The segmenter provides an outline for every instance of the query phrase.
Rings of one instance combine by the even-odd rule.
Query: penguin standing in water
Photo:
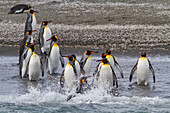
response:
[[[45,41],[52,37],[52,33],[49,27],[48,28],[48,23],[53,22],[51,21],[43,21],[40,28],[39,36],[38,37],[39,41],[39,45],[41,53],[47,55],[48,51],[50,47],[50,43],[52,42],[49,41]]]
[[[64,66],[64,60],[60,52],[60,50],[58,44],[57,45],[58,37],[56,36],[54,36],[52,37],[46,41],[50,41],[51,40],[55,43],[51,45],[50,50],[48,56],[48,65],[49,73],[51,74],[55,74],[55,71],[58,69],[59,65],[59,59],[63,68]]]
[[[18,14],[23,13],[33,7],[29,6],[31,5],[19,4],[11,8],[9,12],[7,13],[10,14]]]
[[[116,60],[111,54],[111,51],[109,50],[107,50],[105,51],[107,55],[106,56],[106,57],[108,60],[113,69],[114,69],[115,65],[116,66],[120,73],[122,78],[124,77],[123,74],[123,72],[120,66]]]
[[[102,63],[98,71],[97,75],[98,85],[104,87],[102,88],[107,89],[114,88],[112,87],[116,85],[117,89],[118,87],[118,83],[117,78],[112,67],[109,62],[107,58],[105,58],[101,60],[97,60],[101,62],[102,62]]]
[[[26,43],[33,43],[33,38],[32,33],[36,31],[28,30],[25,35],[23,40],[21,40],[19,50],[19,65],[21,63],[21,59],[22,55],[25,50],[25,48],[29,49],[26,47]],[[26,49],[26,51],[27,51],[27,50]]]
[[[91,51],[87,50],[86,50],[83,55],[80,61],[80,65],[81,67],[85,72],[85,74],[89,75],[91,71],[92,66],[91,55],[93,53],[98,53],[96,52]]]
[[[29,61],[29,66],[28,67],[29,71],[28,72],[29,76],[29,80],[34,81],[34,80],[38,80],[40,76],[41,73],[43,78],[44,74],[44,70],[43,65],[40,58],[34,51],[35,47],[33,43],[29,45],[29,49],[30,47],[32,51],[32,54]]]
[[[28,9],[27,16],[28,14],[27,20],[25,26],[25,31],[24,36],[28,30],[30,30],[35,31],[36,29],[36,20],[35,13],[39,13],[38,12],[30,9],[29,11]],[[33,34],[32,34],[33,36],[35,35]]]
[[[64,56],[69,59],[69,61],[66,66],[65,69],[62,74],[60,80],[60,84],[62,88],[64,85],[64,81],[66,85],[71,91],[76,85],[76,80],[78,80],[78,77],[75,64],[75,59],[72,55],[70,56]]]
[[[141,83],[141,85],[145,84],[143,85],[148,85],[149,81],[150,69],[151,71],[153,76],[153,80],[155,84],[155,73],[153,68],[150,62],[146,57],[146,53],[142,52],[141,55],[141,56],[133,68],[131,72],[129,80],[130,82],[132,81],[132,77],[133,77],[135,71],[137,70],[137,84],[140,85]]]

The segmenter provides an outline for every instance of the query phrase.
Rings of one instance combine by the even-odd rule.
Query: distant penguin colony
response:
[[[49,74],[56,74],[59,67],[65,68],[62,73],[60,79],[60,84],[63,89],[65,87],[71,90],[76,87],[76,93],[82,93],[83,87],[88,84],[87,79],[91,77],[95,78],[99,87],[101,86],[105,89],[113,89],[114,87],[118,88],[118,81],[117,77],[115,73],[115,66],[120,73],[122,79],[124,76],[121,66],[118,63],[113,55],[111,55],[111,50],[107,50],[101,54],[101,59],[96,61],[100,63],[98,63],[92,77],[90,75],[93,62],[91,56],[94,53],[99,53],[94,51],[86,50],[84,53],[80,61],[80,62],[76,59],[76,55],[74,54],[62,56],[58,43],[58,37],[55,35],[52,36],[52,32],[48,25],[51,21],[45,21],[41,22],[41,25],[38,38],[39,42],[39,49],[41,53],[40,55],[36,54],[35,49],[34,40],[36,28],[36,23],[37,25],[35,13],[39,12],[32,10],[32,6],[23,4],[20,4],[15,6],[10,9],[9,14],[14,14],[27,13],[27,19],[25,25],[24,37],[21,41],[19,52],[19,72],[21,78],[27,78],[32,81],[38,81],[40,78],[40,76],[44,77],[44,68],[43,63],[48,66],[47,67]],[[142,52],[141,56],[135,65],[132,69],[129,80],[131,83],[135,71],[137,71],[137,85],[148,85],[149,81],[150,71],[151,71],[153,75],[153,80],[155,84],[155,73],[153,68],[150,62],[146,57],[146,53]],[[64,58],[66,58],[69,60],[65,67]],[[46,62],[42,62],[43,56],[45,56]],[[70,95],[67,100],[69,100],[75,95]],[[78,80],[80,83],[76,84]]]

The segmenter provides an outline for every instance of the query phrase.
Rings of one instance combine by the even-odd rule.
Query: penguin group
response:
[[[111,55],[111,50],[107,50],[101,54],[101,59],[95,61],[99,63],[98,64],[95,69],[93,76],[90,76],[91,71],[93,62],[91,55],[99,52],[88,50],[84,51],[83,55],[80,61],[78,61],[75,54],[66,55],[62,55],[58,43],[58,38],[55,34],[53,36],[48,24],[53,21],[42,21],[38,37],[40,54],[38,55],[35,51],[35,46],[34,41],[36,29],[36,25],[37,23],[35,13],[38,13],[38,11],[33,10],[31,5],[20,4],[15,6],[10,10],[9,14],[14,14],[27,13],[27,19],[25,25],[24,37],[21,41],[19,52],[19,72],[21,78],[27,78],[32,81],[38,81],[39,78],[44,76],[44,64],[47,64],[49,74],[55,74],[59,67],[65,68],[62,73],[60,79],[60,83],[61,87],[66,87],[70,90],[76,87],[76,93],[82,93],[82,89],[84,85],[88,85],[87,79],[91,77],[94,78],[98,85],[106,89],[118,88],[118,81],[117,76],[115,72],[116,67],[120,73],[120,77],[124,78],[123,72],[121,67],[118,63],[113,55]],[[148,85],[149,81],[150,69],[153,75],[153,80],[155,83],[155,75],[154,70],[150,62],[146,57],[146,53],[142,52],[141,56],[135,65],[132,69],[130,75],[129,79],[130,83],[136,70],[137,72],[137,85]],[[68,63],[65,65],[64,57],[68,59]],[[43,64],[42,60],[44,56],[46,61]],[[73,95],[72,95],[67,99],[69,100]]]

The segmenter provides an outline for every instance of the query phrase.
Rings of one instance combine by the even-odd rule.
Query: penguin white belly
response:
[[[68,64],[65,68],[64,75],[66,86],[71,90],[74,86],[75,88],[76,78],[76,77],[74,73],[73,67],[69,65]]]
[[[89,57],[86,61],[86,62],[83,69],[84,69],[84,70],[87,76],[88,75],[89,75],[91,71],[92,66],[91,57]]]
[[[149,81],[149,76],[150,72],[149,68],[149,64],[147,59],[139,59],[137,67],[137,83],[138,85],[144,82],[145,85],[147,85]]]
[[[103,86],[102,87],[107,89],[113,86],[113,78],[112,71],[110,67],[110,65],[102,65],[102,66],[100,70],[100,74],[99,72],[100,75],[98,80],[99,86]]]
[[[22,70],[22,77],[23,79],[24,75],[28,74],[26,73],[26,69],[30,58],[32,54],[32,50],[30,48],[27,52],[27,56],[26,57],[23,61]],[[28,70],[27,69],[27,71],[28,71]]]
[[[44,45],[42,50],[43,51],[41,52],[48,51],[50,47],[50,42],[52,41],[46,41],[52,37],[51,31],[47,25],[44,29],[44,34],[43,35],[44,41]]]
[[[78,61],[75,61],[75,64],[78,77],[82,76],[81,75],[80,65]]]
[[[32,30],[36,30],[36,18],[34,14],[32,14]]]
[[[113,70],[115,70],[115,66],[114,59],[111,57],[106,57],[109,61],[110,65],[112,66]]]
[[[35,80],[39,79],[41,70],[41,66],[40,59],[38,55],[32,55],[30,59],[29,66],[29,80]]]
[[[53,46],[51,50],[50,57],[49,55],[48,62],[49,64],[48,65],[50,73],[51,74],[56,73],[54,72],[58,69],[59,65],[59,59],[60,61],[59,56],[60,58],[59,54],[60,55],[59,51],[59,47],[55,47]]]

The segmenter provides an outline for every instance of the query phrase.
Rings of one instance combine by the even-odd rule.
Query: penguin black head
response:
[[[85,82],[87,85],[87,80],[88,76],[86,77],[81,77],[80,80],[80,85],[85,85]]]
[[[28,46],[32,43],[28,42],[24,45],[28,47],[30,47]]]
[[[142,52],[141,55],[141,57],[146,57],[146,53],[144,52]]]
[[[87,50],[86,49],[85,54],[89,56],[90,55],[93,53],[97,53],[99,52],[95,52]]]
[[[74,54],[70,55],[73,56],[76,60],[76,55]]]
[[[47,41],[51,40],[55,42],[58,41],[58,37],[55,35],[53,36],[49,39]]]
[[[28,7],[24,8],[27,10],[33,7],[29,5],[26,6]]]
[[[29,43],[29,46],[27,42],[27,46],[32,49],[33,52],[35,50],[35,46],[34,43]]]
[[[105,53],[107,53],[109,56],[111,54],[111,50],[106,50]]]
[[[75,60],[75,59],[72,55],[70,56],[63,56],[69,59],[70,62],[71,60],[71,62]]]
[[[106,58],[106,53],[102,53],[101,56],[102,58]]]
[[[49,25],[47,24],[53,21],[51,21],[44,21],[43,20],[42,25]]]
[[[28,10],[28,12],[32,14],[37,13],[39,12],[29,9],[31,10]]]
[[[26,32],[28,35],[32,35],[32,32],[35,32],[35,29],[34,31],[30,30],[26,30],[28,31]]]
[[[107,64],[109,62],[107,58],[103,58],[102,60],[97,60],[97,62],[104,62],[102,63]]]

